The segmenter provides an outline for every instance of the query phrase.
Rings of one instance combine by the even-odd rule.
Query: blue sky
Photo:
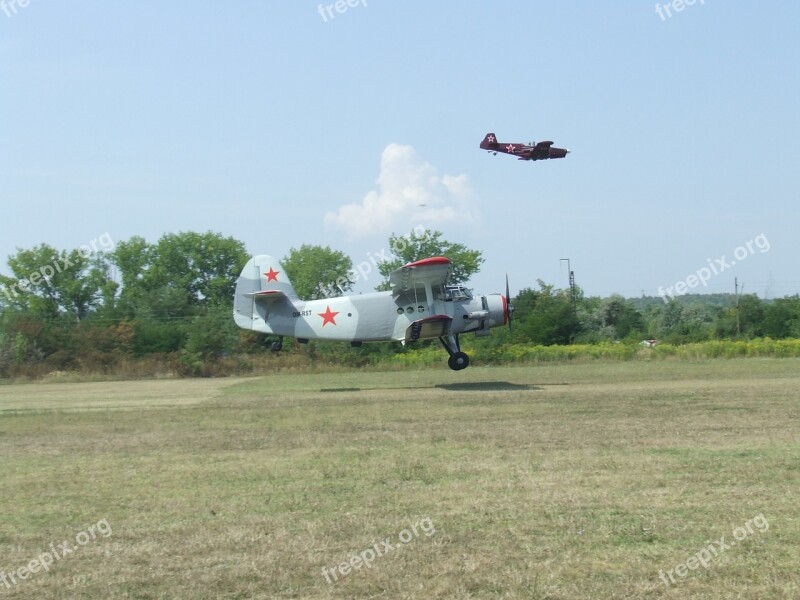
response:
[[[701,0],[661,19],[653,2],[454,2],[365,0],[338,12],[305,0],[270,2],[27,2],[6,0],[0,9],[0,257],[43,243],[70,250],[108,233],[116,242],[138,234],[154,242],[165,232],[213,230],[243,240],[251,253],[281,256],[304,243],[330,245],[360,263],[386,249],[388,233],[402,234],[419,225],[441,230],[448,239],[482,250],[487,262],[471,283],[480,292],[500,291],[507,272],[514,292],[542,280],[564,287],[568,277],[561,258],[569,257],[579,285],[590,295],[658,293],[724,257],[727,267],[691,292],[733,291],[734,276],[751,292],[774,297],[799,292],[800,158],[800,4]],[[502,141],[526,142],[547,139],[573,151],[566,159],[531,163],[483,153],[477,145],[490,130]],[[380,281],[373,274],[356,288],[365,292]]]

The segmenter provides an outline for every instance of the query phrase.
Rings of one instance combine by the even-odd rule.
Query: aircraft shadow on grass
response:
[[[541,390],[545,388],[530,384],[519,384],[501,381],[486,381],[484,382],[471,382],[440,384],[423,387],[430,388],[441,389],[449,391],[508,391]],[[372,391],[379,389],[412,389],[410,388],[369,388],[347,387],[339,388],[322,388],[319,392],[349,392]]]
[[[511,391],[534,390],[542,390],[544,388],[530,384],[517,384],[509,382],[499,381],[487,381],[483,382],[464,382],[444,384],[437,384],[435,388],[451,391]]]

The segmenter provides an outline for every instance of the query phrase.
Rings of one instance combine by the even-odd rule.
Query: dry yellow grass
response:
[[[257,379],[0,386],[0,515],[0,571],[13,572],[57,544],[105,518],[114,533],[96,538],[55,564],[7,588],[0,581],[0,597],[21,598],[793,598],[800,596],[798,494],[800,487],[800,359],[619,363],[509,368],[471,368],[466,371],[369,372],[269,376]],[[659,576],[746,523],[762,513],[770,529],[754,532],[703,566],[666,585]],[[396,549],[345,575],[336,566],[388,539]],[[426,518],[436,532],[421,530]]]

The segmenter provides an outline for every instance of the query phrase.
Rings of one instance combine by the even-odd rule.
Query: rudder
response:
[[[290,299],[297,299],[298,297],[287,275],[277,259],[267,255],[259,255],[251,258],[246,264],[237,280],[234,301],[234,320],[239,327],[246,329],[252,329],[258,315],[255,304],[255,293],[265,291],[273,291],[280,292]]]

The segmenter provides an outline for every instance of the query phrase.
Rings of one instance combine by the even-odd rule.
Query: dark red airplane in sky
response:
[[[499,152],[515,156],[520,160],[539,160],[559,158],[564,158],[570,150],[552,147],[553,141],[544,141],[534,144],[532,142],[528,144],[498,142],[495,133],[488,133],[480,144],[480,148],[492,153],[496,155]]]

